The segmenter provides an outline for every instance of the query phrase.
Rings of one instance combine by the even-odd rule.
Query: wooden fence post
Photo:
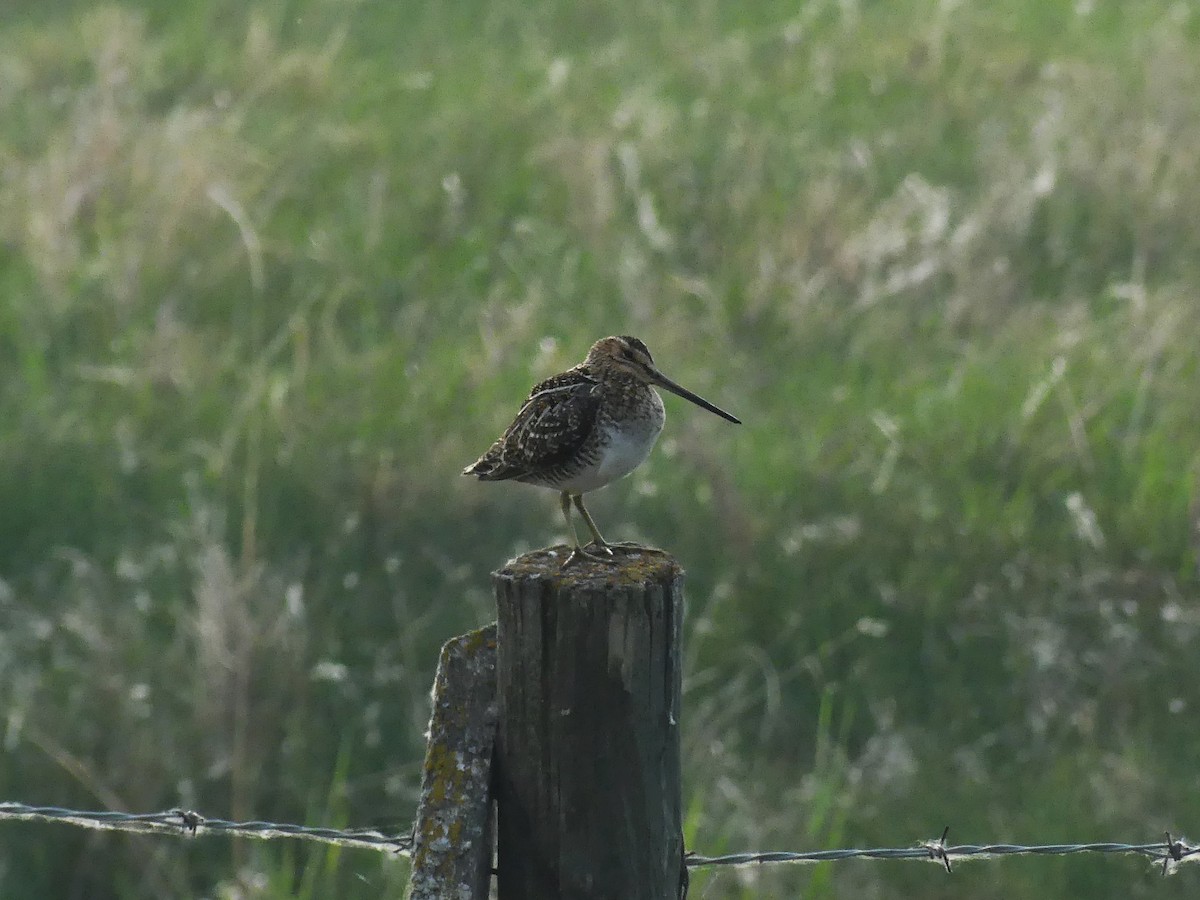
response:
[[[493,852],[492,810],[492,763],[496,729],[496,627],[492,625],[449,640],[442,648],[433,690],[433,701],[420,802],[415,826],[411,876],[407,900],[488,900]]]
[[[560,571],[561,556],[548,549],[526,554],[492,575],[497,601],[497,683],[499,710],[496,764],[498,900],[676,900],[683,875],[680,750],[682,570],[672,558],[658,551],[620,548],[614,562],[585,563]]]

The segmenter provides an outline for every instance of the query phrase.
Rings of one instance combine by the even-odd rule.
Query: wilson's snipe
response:
[[[604,486],[630,473],[646,459],[664,425],[665,413],[661,399],[652,386],[661,387],[739,425],[740,420],[668,379],[657,369],[645,344],[630,335],[604,338],[592,346],[584,362],[537,384],[507,430],[477,461],[463,470],[463,475],[475,475],[482,480],[513,480],[560,490],[562,511],[572,535],[574,547],[564,566],[579,556],[594,556],[581,548],[571,515],[572,500],[590,530],[597,550],[611,556],[612,552],[583,504],[583,494]]]

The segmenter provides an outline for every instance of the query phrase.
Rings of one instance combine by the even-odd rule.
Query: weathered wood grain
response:
[[[683,869],[681,823],[680,740],[682,569],[661,551],[627,547],[613,562],[575,564],[560,571],[561,554],[541,550],[515,559],[493,576],[498,608],[497,665],[499,716],[495,785],[498,815],[498,884],[500,900],[675,900]]]

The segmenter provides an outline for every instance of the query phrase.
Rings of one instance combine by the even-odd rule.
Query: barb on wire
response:
[[[0,819],[59,822],[96,829],[115,830],[146,834],[184,834],[192,836],[220,833],[230,833],[258,839],[291,838],[367,849],[388,850],[406,855],[412,853],[412,836],[386,835],[376,830],[362,829],[345,830],[260,821],[236,822],[206,817],[192,811],[180,809],[144,814],[104,811],[80,811],[51,806],[34,806],[13,802],[0,802]]]
[[[925,845],[931,859],[940,859],[944,864],[947,874],[952,874],[952,869],[950,857],[947,853],[946,848],[946,842],[949,832],[948,824],[944,829],[940,838],[937,842],[930,842]]]

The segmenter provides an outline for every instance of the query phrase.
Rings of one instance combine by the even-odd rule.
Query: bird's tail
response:
[[[462,475],[473,475],[482,480],[500,480],[511,476],[504,474],[504,467],[499,460],[486,454],[462,470]]]

